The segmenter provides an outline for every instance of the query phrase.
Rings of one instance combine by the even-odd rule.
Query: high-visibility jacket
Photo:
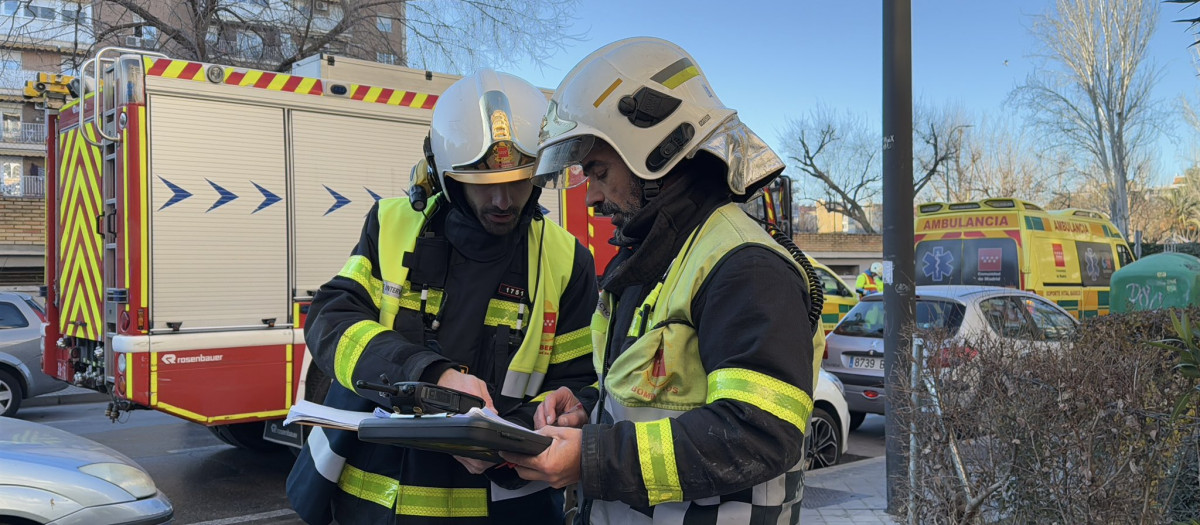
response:
[[[796,283],[759,283],[766,290],[808,290],[803,273],[790,255],[732,203],[717,208],[683,246],[666,273],[635,310],[625,337],[609,337],[619,308],[612,293],[604,291],[592,324],[595,368],[602,376],[603,406],[592,414],[593,424],[584,426],[582,449],[584,506],[591,523],[635,524],[644,523],[789,523],[798,516],[802,475],[801,435],[807,427],[821,354],[812,350],[815,343],[823,347],[823,331],[800,330],[814,338],[782,349],[722,348],[727,356],[702,355],[701,333],[733,343],[737,336],[705,332],[703,318],[696,324],[692,309],[694,300],[705,290],[714,269],[757,246],[756,260],[779,258],[773,268],[791,268],[778,274],[798,278]],[[723,449],[724,457],[701,457],[703,450],[683,444],[704,441],[754,440],[756,451]],[[704,429],[688,425],[690,413],[715,409],[716,404],[747,419],[703,420]],[[764,366],[760,357],[754,368],[705,366],[714,362],[733,362],[750,353],[784,357]],[[789,300],[791,304],[763,305],[765,311],[804,310],[805,296],[781,297],[775,295],[760,300]],[[763,331],[805,315],[761,320]],[[720,299],[712,295],[705,315],[719,316],[728,307],[712,303]],[[712,487],[712,480],[736,477],[744,486]],[[606,501],[590,499],[589,487],[617,496]],[[621,453],[626,472],[602,457]],[[782,450],[773,461],[757,455],[762,450]],[[610,341],[625,348],[614,358],[608,355]],[[745,269],[722,268],[726,275],[745,274]],[[591,476],[605,478],[599,485]],[[723,347],[720,341],[707,348]]]
[[[863,273],[858,276],[855,288],[860,298],[866,295],[877,293],[882,293],[884,289],[884,284],[883,280],[869,273]]]
[[[336,379],[324,404],[350,410],[370,410],[385,401],[372,392],[355,392],[353,385],[358,378],[378,382],[381,372],[391,381],[415,381],[446,359],[434,348],[421,343],[422,333],[404,335],[402,327],[440,317],[441,307],[467,309],[472,305],[456,304],[444,289],[414,289],[403,261],[414,253],[418,238],[442,207],[433,199],[423,213],[413,210],[407,199],[384,199],[373,210],[358,246],[340,273],[315,296],[305,335],[316,364]],[[554,502],[545,484],[529,484],[511,491],[492,484],[483,476],[469,474],[451,455],[361,442],[353,432],[314,428],[288,480],[288,498],[302,519],[311,523],[344,523],[497,523],[509,518],[519,523],[548,510]],[[548,391],[564,386],[577,389],[596,381],[588,357],[592,349],[586,317],[597,296],[590,254],[557,224],[535,219],[526,227],[523,252],[511,258],[527,260],[525,282],[512,283],[529,302],[504,300],[505,292],[492,297],[480,319],[480,334],[500,344],[517,346],[500,377],[480,377],[497,388],[493,398],[502,415],[530,425],[533,410]],[[504,348],[477,348],[479,353],[500,352]],[[472,275],[450,275],[456,279],[472,279]],[[467,330],[459,324],[445,329]]]

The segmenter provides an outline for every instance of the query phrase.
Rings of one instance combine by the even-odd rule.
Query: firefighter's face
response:
[[[596,213],[611,216],[613,224],[618,231],[635,215],[642,209],[642,187],[616,151],[604,141],[597,139],[591,150],[582,161],[584,171],[588,178],[586,198],[588,206],[593,207]]]
[[[491,184],[463,184],[464,191],[468,204],[485,230],[490,234],[499,236],[508,234],[516,228],[521,213],[532,193],[533,186],[529,180],[520,180],[507,183]]]

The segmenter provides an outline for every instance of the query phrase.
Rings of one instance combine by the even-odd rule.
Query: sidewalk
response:
[[[887,525],[896,524],[897,520],[885,512],[887,507],[886,492],[886,464],[884,455],[864,460],[806,472],[800,524],[804,525],[815,524],[846,525]]]
[[[106,402],[111,399],[111,395],[100,393],[95,391],[74,386],[70,386],[60,391],[45,394],[28,399],[22,400],[21,408],[52,406],[57,405],[83,403]]]

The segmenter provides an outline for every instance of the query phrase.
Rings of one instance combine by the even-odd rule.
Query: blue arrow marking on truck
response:
[[[206,178],[205,180],[218,192],[219,197],[206,212],[207,213],[236,199],[239,197],[235,194]]]
[[[381,198],[381,196],[372,191],[368,188],[364,187],[364,188],[368,194],[372,197],[375,202],[378,202]]]
[[[159,178],[173,193],[172,197],[157,210],[160,211],[179,202],[192,196],[193,194],[160,176]]]
[[[951,264],[954,260],[953,255],[949,252],[945,251],[942,247],[936,247],[931,251],[926,253],[922,258],[922,271],[925,276],[939,282],[948,277],[952,274],[953,268]]]
[[[281,201],[281,197],[273,193],[252,181],[251,182],[260,192],[264,196],[264,201],[251,213],[253,214],[277,202]]]
[[[322,215],[327,215],[333,212],[351,202],[350,200],[327,186],[323,185],[324,188],[334,197],[335,201],[334,204]]]

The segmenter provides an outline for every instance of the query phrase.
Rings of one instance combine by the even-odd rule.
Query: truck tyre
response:
[[[5,417],[11,417],[15,415],[20,407],[24,395],[24,391],[22,385],[18,379],[6,370],[0,370],[0,416]]]
[[[225,425],[212,426],[208,427],[211,433],[223,442],[238,448],[259,452],[268,452],[277,450],[286,446],[263,439],[264,422],[250,422]]]

